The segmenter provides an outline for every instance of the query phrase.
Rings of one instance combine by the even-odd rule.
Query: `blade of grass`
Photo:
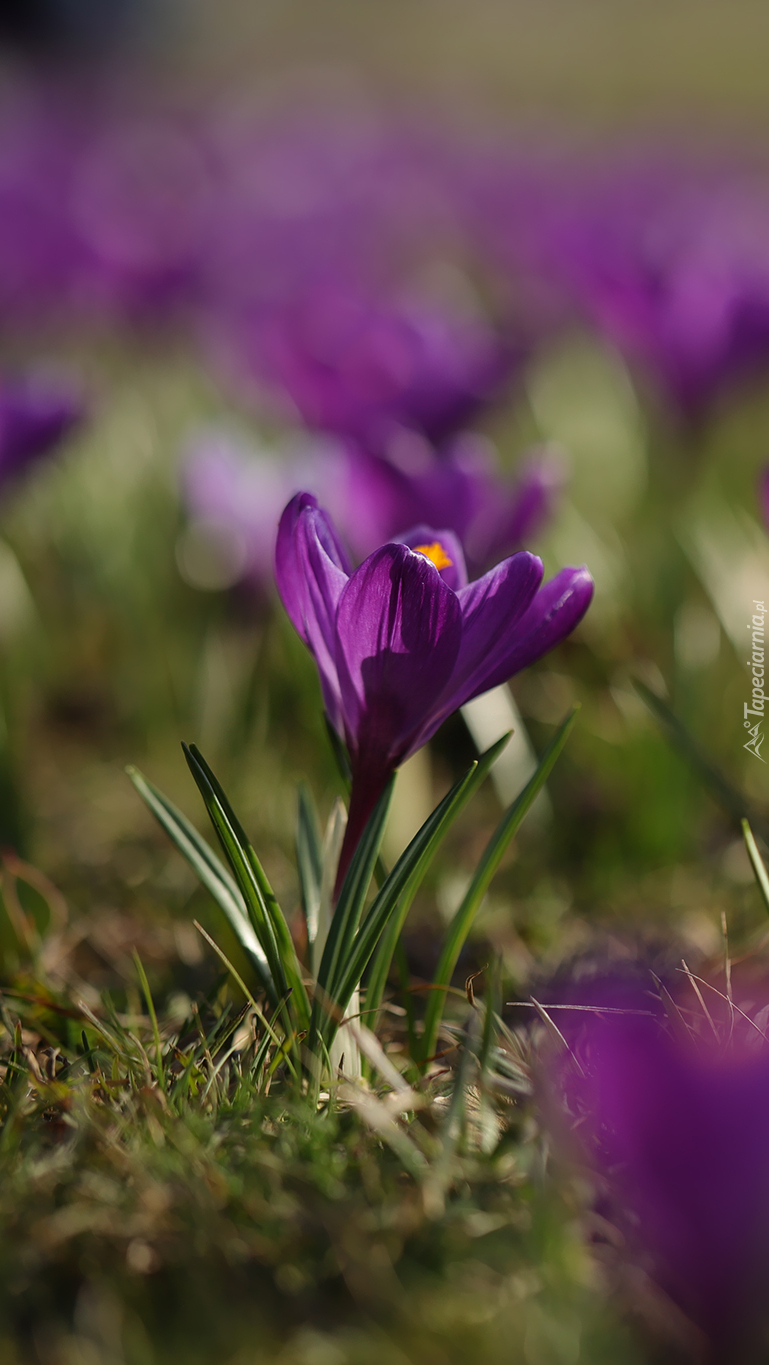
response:
[[[487,985],[484,1004],[483,1027],[478,1056],[480,1078],[480,1106],[479,1123],[481,1148],[487,1155],[493,1151],[499,1139],[499,1131],[492,1095],[492,1062],[498,1052],[499,1025],[503,998],[500,958],[496,958],[487,973]]]
[[[379,944],[367,985],[366,998],[366,1014],[369,1027],[374,1031],[394,953],[414,897],[439,847],[452,824],[480,785],[511,736],[507,733],[477,759],[439,804],[411,841],[382,887],[366,919],[357,948],[357,961],[364,958],[361,975],[370,957]]]
[[[472,1080],[478,1068],[477,1056],[481,1027],[477,1013],[471,1012],[467,1027],[461,1036],[465,1045],[461,1047],[459,1063],[454,1076],[454,1085],[449,1104],[439,1134],[440,1149],[437,1158],[431,1165],[423,1196],[427,1216],[435,1220],[443,1216],[445,1208],[446,1193],[451,1183],[453,1165],[466,1123],[468,1094]]]
[[[317,976],[333,914],[333,893],[347,818],[346,808],[340,798],[336,798],[328,820],[322,847],[322,870],[317,931],[311,947],[311,963],[313,974]]]
[[[317,976],[317,990],[314,1004],[310,1047],[318,1032],[323,1033],[328,1044],[327,1030],[333,1023],[330,1012],[322,1008],[321,1001],[325,997],[344,1010],[348,1000],[338,1001],[335,992],[335,984],[341,975],[350,956],[382,840],[394,784],[394,776],[380,797],[367,823],[347,871],[329,929]],[[325,1014],[325,1026],[322,1021],[321,1014]]]
[[[278,1047],[282,1041],[275,1031],[239,974],[224,952],[198,921],[194,921],[195,927],[216,953],[243,993],[273,1042]]]
[[[736,824],[741,826],[742,819],[748,817],[753,828],[759,831],[763,839],[769,840],[769,828],[751,807],[746,797],[730,783],[691,735],[678,717],[660,696],[639,679],[635,679],[633,685],[681,754],[691,765],[715,798]]]
[[[766,910],[769,912],[769,877],[764,863],[755,841],[748,819],[743,818],[741,823],[744,840],[758,886],[761,892]]]
[[[433,981],[434,989],[428,997],[422,1042],[422,1059],[428,1058],[435,1052],[438,1032],[444,1008],[445,994],[441,987],[448,987],[461,951],[488,888],[506,850],[549,775],[562,750],[575,721],[578,708],[575,708],[562,724],[540,760],[535,773],[505,813],[487,845],[466,893],[449,927]]]
[[[316,810],[308,786],[303,782],[299,784],[296,838],[297,866],[309,946],[314,944],[317,934],[320,908],[323,861],[322,843]]]
[[[165,1091],[165,1071],[163,1061],[162,1046],[156,1012],[147,977],[138,952],[134,949],[133,956],[135,965],[147,1007],[151,1023],[156,1053],[157,1081],[161,1090]]]
[[[337,734],[326,716],[325,720],[327,733],[341,779],[346,793],[351,789],[352,776],[348,752],[344,743]]]
[[[357,936],[341,982],[336,989],[335,998],[344,1008],[370,960],[390,919],[400,904],[399,917],[402,926],[414,896],[438,848],[454,819],[482,780],[509,737],[504,735],[480,760],[475,761],[466,774],[442,800],[408,846],[383,884],[370,909]],[[392,954],[388,945],[387,963],[374,987],[380,1003]]]
[[[284,998],[290,997],[290,1010],[295,1013],[299,1028],[307,1028],[310,1016],[309,1003],[289,929],[279,905],[257,856],[217,779],[195,746],[183,746],[185,756],[243,896],[256,933],[266,954],[274,981]]]
[[[253,965],[266,992],[274,1003],[277,997],[267,958],[249,919],[245,903],[235,880],[186,817],[136,767],[130,766],[125,770],[137,791],[176,847],[225,914],[240,943]]]

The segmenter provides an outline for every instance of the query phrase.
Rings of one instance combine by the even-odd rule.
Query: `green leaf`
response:
[[[550,773],[563,747],[575,720],[578,708],[575,708],[562,724],[540,760],[535,773],[505,813],[486,848],[466,893],[448,929],[426,1008],[422,1047],[423,1063],[434,1053],[445,1000],[445,991],[449,985],[461,951],[486,892],[507,848]]]
[[[310,1016],[309,1003],[288,926],[259,860],[217,779],[195,746],[182,745],[185,756],[240,889],[255,932],[266,955],[274,982],[282,997],[290,995],[291,1010],[296,1016],[300,1028],[307,1028]]]
[[[746,816],[750,820],[751,826],[758,831],[763,839],[769,841],[769,827],[753,809],[745,796],[729,782],[709,756],[700,747],[679,718],[668,705],[666,701],[639,679],[634,679],[633,686],[665,730],[675,746],[688,762],[722,807],[738,826]]]
[[[366,919],[364,935],[357,946],[356,971],[358,962],[362,961],[361,975],[379,940],[379,946],[368,981],[366,995],[366,1017],[370,1028],[375,1029],[377,1015],[384,993],[393,955],[415,895],[442,841],[455,819],[481,784],[510,738],[509,734],[502,737],[474,762],[463,777],[449,792],[417,833],[384,883]]]
[[[350,862],[331,921],[317,977],[318,992],[314,1006],[312,1038],[318,1030],[329,1042],[328,1033],[335,1031],[337,1021],[327,1010],[325,1023],[321,1023],[322,1001],[329,1001],[343,1009],[347,1002],[338,998],[336,987],[338,981],[343,977],[352,952],[355,938],[381,844],[395,779],[393,775],[378,801],[368,821]]]
[[[744,838],[747,850],[758,886],[761,892],[766,910],[769,912],[769,876],[762,858],[757,846],[748,819],[743,819],[741,823]]]
[[[129,766],[126,771],[138,793],[202,883],[223,911],[256,971],[265,990],[274,1004],[278,998],[267,959],[248,916],[244,899],[234,879],[195,828],[170,800],[164,795],[135,767]]]
[[[303,781],[298,788],[298,809],[296,839],[297,865],[309,945],[314,944],[317,935],[323,876],[323,850],[316,809],[308,788]]]

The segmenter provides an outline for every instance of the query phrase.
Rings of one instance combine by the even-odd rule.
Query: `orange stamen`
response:
[[[444,549],[440,542],[436,541],[429,545],[421,545],[414,547],[415,552],[422,554],[430,560],[438,570],[452,566],[453,562],[446,554]]]

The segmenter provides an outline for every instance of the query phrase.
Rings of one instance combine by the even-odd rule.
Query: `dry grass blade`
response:
[[[697,980],[690,970],[686,961],[682,958],[682,969],[690,983],[703,1012],[717,1041],[719,1041],[719,1034],[713,1019],[708,1009]]]
[[[381,1044],[374,1033],[353,1016],[343,1020],[343,1026],[346,1027],[361,1052],[393,1091],[404,1094],[413,1094],[415,1101],[419,1098],[387,1056]]]
[[[584,1078],[585,1074],[584,1070],[578,1059],[572,1050],[563,1034],[549,1015],[546,1009],[531,995],[531,1003],[549,1033],[569,1055],[580,1075]]]
[[[338,1087],[336,1092],[339,1099],[353,1109],[369,1129],[377,1134],[395,1152],[405,1169],[417,1180],[422,1180],[428,1168],[426,1158],[414,1141],[399,1125],[391,1107],[364,1088],[350,1081],[343,1081]]]

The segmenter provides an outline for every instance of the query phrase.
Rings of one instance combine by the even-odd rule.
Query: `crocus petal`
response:
[[[337,874],[337,891],[370,815],[392,772],[416,746],[414,740],[452,671],[461,639],[461,614],[456,594],[446,585],[430,559],[401,545],[388,544],[369,557],[350,579],[341,594],[337,616],[337,661],[346,736],[351,758],[352,784],[350,808]]]
[[[330,520],[320,508],[315,497],[307,493],[298,493],[286,506],[280,519],[275,552],[275,576],[282,602],[295,628],[306,644],[310,643],[307,630],[307,587],[306,564],[300,552],[299,528],[311,517],[311,527],[324,552],[329,565],[348,577],[351,571],[347,558]]]
[[[461,613],[457,595],[444,583],[434,565],[426,557],[400,545],[388,544],[370,556],[348,581],[341,594],[336,618],[338,670],[343,701],[346,734],[353,758],[396,767],[408,752],[412,739],[451,676],[461,643]]]
[[[592,578],[586,567],[565,568],[539,590],[525,614],[518,620],[515,631],[488,654],[485,669],[479,670],[473,690],[463,700],[467,700],[499,684],[531,664],[551,650],[569,635],[583,617],[592,599],[594,586]]]
[[[281,598],[293,624],[313,654],[319,671],[325,706],[330,722],[341,735],[342,729],[341,701],[335,659],[335,615],[341,593],[348,580],[346,558],[331,522],[312,495],[302,493],[293,498],[281,517],[276,548],[276,578]]]
[[[401,543],[416,551],[424,552],[423,547],[440,546],[444,556],[449,562],[443,565],[436,564],[441,577],[446,584],[456,592],[468,582],[464,555],[459,538],[453,531],[446,529],[438,531],[426,525],[419,525],[407,532],[394,538],[396,543]]]
[[[507,658],[519,638],[520,623],[535,596],[542,577],[542,564],[538,557],[522,551],[499,564],[480,579],[466,586],[457,594],[462,614],[462,643],[455,667],[444,694],[435,706],[427,728],[419,737],[422,744],[433,735],[444,719],[466,701],[509,677],[515,669],[505,670]]]

